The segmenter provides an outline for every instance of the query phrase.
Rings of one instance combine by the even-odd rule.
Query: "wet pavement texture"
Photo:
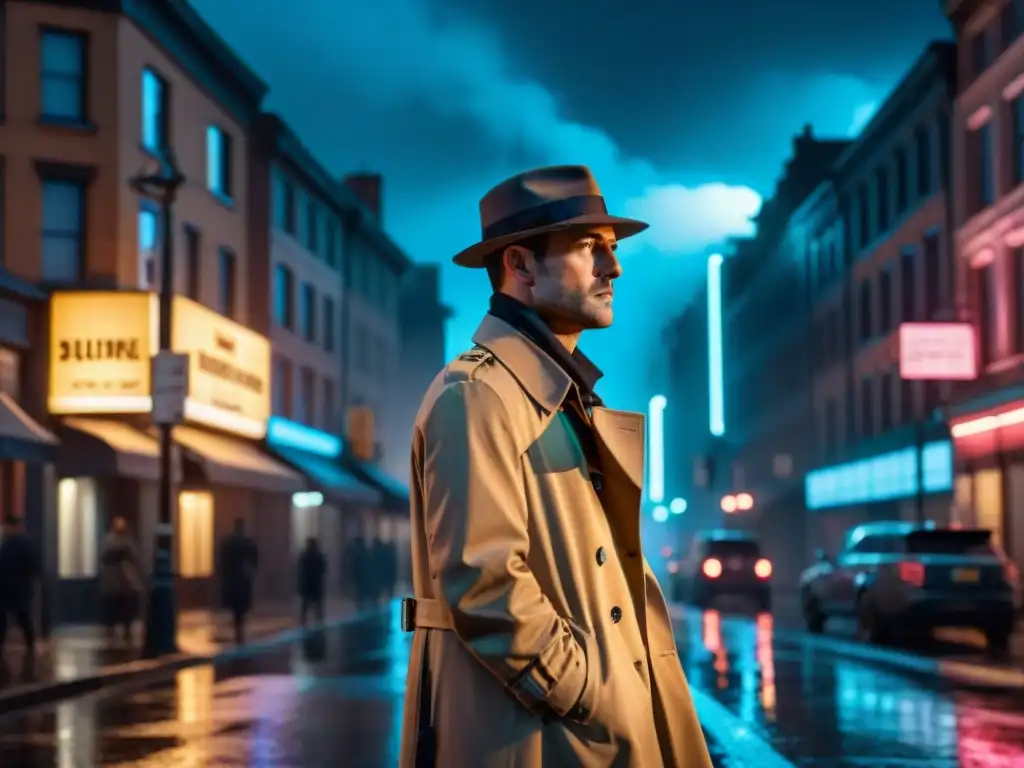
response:
[[[111,691],[0,719],[0,764],[3,768],[140,766],[154,768],[228,766],[385,768],[396,765],[403,692],[408,661],[408,637],[399,632],[397,610],[292,644],[220,665],[186,669],[164,684],[137,691]],[[901,671],[829,650],[828,639],[775,628],[771,616],[735,617],[710,611],[685,613],[679,627],[680,653],[718,768],[898,766],[1024,768],[1024,690],[996,692],[959,688],[931,675]]]

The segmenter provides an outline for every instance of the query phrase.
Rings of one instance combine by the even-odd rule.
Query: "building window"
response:
[[[184,235],[186,251],[186,297],[199,302],[199,287],[201,276],[201,242],[200,233],[197,227],[186,224],[184,228]]]
[[[995,201],[996,187],[996,179],[993,149],[992,125],[990,121],[975,130],[970,136],[971,150],[977,174],[975,178],[976,186],[973,197],[974,207],[972,212],[977,212],[991,205]]]
[[[909,173],[907,153],[905,148],[901,147],[896,150],[895,157],[896,190],[895,191],[895,212],[897,216],[902,215],[906,210],[909,204]]]
[[[858,245],[862,248],[866,246],[870,240],[871,233],[870,226],[870,200],[868,187],[865,183],[859,187],[857,196],[858,204]]]
[[[330,433],[335,434],[339,431],[339,427],[337,413],[337,398],[335,382],[328,378],[323,379],[323,412],[324,416],[323,429]]]
[[[926,234],[922,242],[922,261],[925,277],[925,321],[933,321],[945,304],[942,288],[942,263],[940,257],[940,237],[938,232],[931,232]]]
[[[832,457],[838,446],[838,406],[836,401],[829,399],[825,405],[825,423],[824,452],[826,457]]]
[[[274,287],[274,314],[275,320],[279,326],[292,330],[294,329],[295,316],[294,303],[294,275],[286,265],[278,263],[275,268]]]
[[[900,423],[907,424],[911,423],[916,419],[914,393],[914,382],[906,379],[900,379]]]
[[[272,375],[272,401],[274,414],[287,418],[291,418],[291,399],[292,383],[291,378],[292,370],[291,363],[285,358],[279,355],[274,357],[274,363]]]
[[[914,135],[916,175],[916,192],[919,197],[924,197],[932,192],[933,179],[931,137],[927,125],[921,125],[915,130]]]
[[[48,180],[43,183],[42,195],[43,207],[42,215],[41,250],[42,259],[41,272],[43,281],[49,283],[74,283],[80,280],[84,272],[84,247],[85,187],[83,183],[69,180]]]
[[[87,123],[88,77],[88,36],[82,33],[52,30],[43,30],[40,39],[40,112],[43,120],[77,124]]]
[[[314,287],[308,283],[303,283],[300,295],[300,330],[301,334],[305,340],[312,342],[316,340],[316,296]]]
[[[1011,103],[1013,128],[1013,181],[1014,185],[1024,182],[1024,95],[1020,95]]]
[[[296,215],[297,201],[295,186],[289,181],[284,181],[282,187],[283,229],[290,235],[295,236],[297,232],[297,219]]]
[[[893,402],[893,395],[894,377],[891,372],[887,372],[881,377],[880,384],[880,427],[883,434],[890,431],[894,425]]]
[[[170,109],[169,104],[169,86],[165,80],[151,68],[145,68],[142,77],[142,143],[145,150],[162,155],[169,146]]]
[[[869,281],[866,281],[861,284],[859,291],[859,340],[862,344],[868,342],[872,337],[873,332],[872,323],[872,306],[871,286]]]
[[[991,63],[993,52],[991,30],[991,25],[986,25],[976,33],[970,42],[971,80],[975,79],[983,73]]]
[[[900,257],[900,290],[901,298],[900,317],[902,322],[911,322],[917,319],[916,310],[916,255],[913,247],[905,247],[902,251]]]
[[[978,328],[980,353],[982,365],[987,365],[995,360],[998,322],[997,287],[995,283],[995,266],[991,262],[975,271],[977,315],[979,324]]]
[[[138,217],[138,285],[141,290],[158,290],[159,239],[160,219],[157,209],[150,203],[142,201]]]
[[[324,349],[329,352],[334,351],[336,342],[335,319],[335,305],[333,299],[326,295],[323,299],[323,341]]]
[[[60,478],[57,489],[58,535],[58,572],[61,579],[81,579],[96,577],[98,569],[99,514],[98,510],[96,482],[93,478]]]
[[[183,491],[179,493],[178,528],[177,548],[178,552],[178,575],[184,578],[207,578],[213,575],[214,555],[214,506],[213,495],[206,491]]]
[[[877,225],[876,230],[879,234],[887,231],[890,223],[889,198],[889,177],[886,169],[879,169],[876,173],[875,181],[876,193],[876,219]]]
[[[301,377],[298,401],[297,400],[296,418],[299,422],[311,426],[316,426],[315,421],[316,375],[313,369],[304,366],[301,370]]]
[[[226,247],[220,247],[218,251],[219,291],[218,312],[228,318],[237,319],[238,308],[237,303],[237,261],[235,253]]]
[[[314,200],[308,198],[306,202],[306,245],[307,249],[310,253],[317,254],[319,245],[318,241],[319,225],[318,209]]]
[[[893,299],[892,280],[892,271],[891,264],[887,264],[881,272],[879,276],[879,302],[880,306],[879,317],[879,332],[883,334],[891,330],[893,324],[892,319],[892,303]]]
[[[873,398],[874,392],[874,382],[869,376],[861,380],[861,436],[868,439],[874,435],[874,402]]]
[[[338,224],[335,219],[329,218],[326,223],[325,240],[325,258],[328,265],[336,267],[338,263],[337,251],[338,245]]]
[[[231,136],[219,127],[210,125],[207,129],[207,185],[209,190],[222,198],[229,200],[233,198],[233,146]]]

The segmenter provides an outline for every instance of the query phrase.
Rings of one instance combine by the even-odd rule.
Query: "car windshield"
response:
[[[760,553],[758,543],[750,540],[714,540],[708,542],[706,550],[708,555],[719,557],[745,557],[754,558],[758,557]]]
[[[996,554],[991,543],[991,532],[986,530],[928,530],[926,531],[916,531],[907,535],[906,542],[907,552],[914,554],[989,556]]]

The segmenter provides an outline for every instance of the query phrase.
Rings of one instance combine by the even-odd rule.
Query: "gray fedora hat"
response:
[[[587,225],[612,227],[618,240],[634,235],[648,228],[648,224],[637,220],[609,215],[598,185],[590,169],[580,164],[539,168],[516,175],[502,182],[486,193],[480,201],[481,241],[463,250],[452,259],[455,264],[472,269],[486,266],[487,257],[515,243],[537,235]]]

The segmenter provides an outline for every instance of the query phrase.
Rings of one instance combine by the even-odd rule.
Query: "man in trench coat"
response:
[[[666,601],[641,551],[640,520],[645,437],[643,415],[605,409],[593,389],[601,373],[575,348],[580,332],[612,324],[613,282],[623,271],[614,251],[618,240],[642,231],[647,224],[608,215],[595,180],[585,166],[560,166],[529,171],[501,183],[480,200],[483,240],[454,257],[457,265],[487,269],[494,291],[490,309],[473,338],[475,346],[444,368],[427,391],[413,430],[411,481],[412,564],[415,598],[403,601],[403,624],[414,633],[405,703],[401,757],[402,768],[548,767],[711,768],[710,759],[677,652]]]

